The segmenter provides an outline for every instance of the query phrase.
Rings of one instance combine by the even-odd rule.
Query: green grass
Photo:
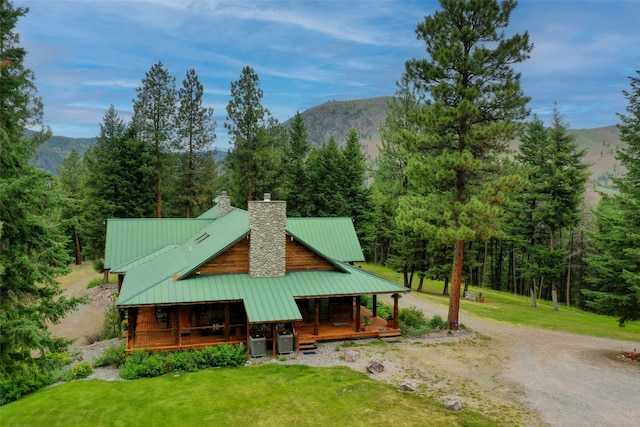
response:
[[[330,425],[368,426],[418,426],[428,424],[434,426],[482,426],[499,425],[496,421],[480,413],[469,410],[454,412],[444,409],[442,404],[429,397],[399,391],[391,385],[371,379],[346,367],[332,368],[313,368],[301,365],[290,366],[261,365],[243,368],[222,368],[142,380],[111,382],[92,380],[75,381],[39,391],[0,408],[1,425],[95,426],[108,425],[116,426],[135,425],[158,426],[162,425],[259,426],[307,426]]]
[[[558,331],[630,341],[640,341],[640,322],[631,322],[621,329],[618,325],[617,318],[595,314],[561,304],[558,312],[553,311],[551,302],[539,299],[537,301],[538,308],[531,307],[531,301],[529,297],[472,286],[469,290],[477,295],[482,292],[486,299],[485,303],[474,302],[469,300],[461,299],[460,310],[482,317],[516,324],[542,328]],[[444,283],[425,279],[421,293],[414,292],[414,294],[431,302],[445,306],[449,305],[449,297],[441,295]],[[386,279],[402,285],[402,276],[387,267],[368,264],[362,264],[363,269]],[[464,316],[461,316],[460,322],[464,323]],[[417,286],[417,278],[414,282],[414,287]]]

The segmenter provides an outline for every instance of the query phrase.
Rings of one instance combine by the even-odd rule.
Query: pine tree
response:
[[[557,283],[566,266],[567,250],[557,247],[557,234],[564,229],[571,229],[578,225],[581,218],[580,211],[585,189],[585,184],[588,178],[587,166],[582,160],[585,154],[585,150],[579,150],[573,136],[568,133],[568,124],[564,122],[556,105],[553,110],[552,126],[548,132],[548,140],[546,145],[537,147],[542,154],[543,160],[538,153],[538,161],[536,165],[539,175],[538,180],[534,182],[537,205],[533,215],[534,222],[538,222],[548,229],[549,234],[547,258],[548,262],[546,266],[552,289],[553,310],[558,311]]]
[[[177,216],[192,217],[197,212],[201,211],[210,199],[207,189],[211,184],[212,175],[208,169],[210,165],[212,145],[216,138],[215,131],[216,123],[213,118],[214,110],[203,106],[203,97],[204,89],[194,69],[189,69],[178,92],[179,106],[176,118],[176,125],[179,141],[184,150],[180,156],[178,173],[176,173],[175,186],[177,190],[176,202],[182,209]],[[215,170],[213,176],[215,180]]]
[[[506,37],[504,29],[508,26],[509,18],[516,5],[515,1],[476,1],[440,0],[442,9],[419,24],[416,30],[418,38],[425,42],[428,59],[414,59],[406,62],[406,74],[411,81],[432,103],[422,111],[423,134],[410,141],[411,158],[407,167],[407,174],[417,192],[402,199],[398,220],[406,228],[411,228],[427,239],[437,239],[444,244],[452,244],[454,249],[451,277],[448,328],[457,329],[465,240],[486,239],[495,233],[495,223],[503,197],[500,191],[509,180],[496,178],[495,157],[505,151],[507,141],[515,137],[521,126],[519,122],[526,116],[528,99],[520,89],[520,76],[511,66],[527,59],[532,48],[526,32]]]
[[[287,215],[291,217],[299,217],[307,215],[308,180],[306,166],[307,159],[311,148],[308,138],[307,130],[301,115],[297,112],[291,123],[291,128],[288,133],[288,140],[284,151],[281,172],[282,179],[281,190],[281,195],[287,202]]]
[[[66,233],[70,238],[69,252],[75,256],[75,261],[76,265],[82,264],[82,256],[81,241],[79,233],[79,221],[82,211],[83,185],[86,172],[83,161],[78,153],[73,149],[69,156],[63,160],[62,164],[57,170],[59,175],[58,180],[58,184],[66,199],[65,207],[62,212],[62,217],[66,222]]]
[[[370,255],[372,251],[372,241],[369,240],[366,232],[369,225],[373,220],[371,212],[372,203],[371,200],[371,190],[367,184],[368,174],[367,160],[362,150],[358,133],[352,128],[348,133],[345,145],[342,151],[344,162],[344,180],[343,189],[347,206],[347,211],[345,216],[352,218],[357,233],[366,254]]]
[[[333,136],[322,147],[316,147],[310,154],[307,168],[309,179],[308,194],[309,208],[308,216],[337,217],[348,216],[349,209],[344,190],[345,176],[344,163],[344,157]]]
[[[141,142],[151,145],[155,163],[156,183],[156,214],[158,218],[162,217],[162,196],[164,189],[162,181],[165,169],[171,167],[168,161],[172,158],[169,154],[171,149],[179,148],[179,144],[176,139],[174,129],[176,109],[176,96],[175,79],[163,65],[160,61],[151,67],[142,80],[142,86],[136,88],[137,98],[133,100],[133,106],[134,114],[132,120],[136,136]]]
[[[597,229],[590,235],[593,247],[586,259],[589,270],[588,281],[591,289],[581,289],[585,297],[587,306],[599,313],[618,316],[620,327],[627,322],[640,319],[640,232],[640,70],[636,76],[631,78],[631,91],[622,91],[628,101],[627,114],[617,114],[621,121],[618,125],[620,132],[620,138],[628,143],[627,149],[619,150],[616,157],[627,169],[626,176],[614,180],[614,185],[619,191],[617,195],[603,197],[595,211]]]
[[[231,198],[237,201],[237,207],[246,207],[248,200],[255,200],[257,195],[265,192],[272,193],[277,189],[277,174],[284,141],[283,136],[277,128],[277,121],[262,104],[263,92],[260,86],[259,77],[251,67],[245,66],[238,81],[231,82],[231,99],[226,107],[227,115],[227,120],[224,125],[231,137],[232,146],[225,161],[225,174],[230,186],[229,190]]]
[[[37,95],[33,72],[24,66],[26,51],[19,46],[19,35],[13,32],[18,20],[29,11],[25,8],[14,8],[10,2],[2,0],[0,4],[0,405],[51,381],[51,372],[60,366],[62,358],[55,356],[66,351],[70,340],[52,337],[47,324],[59,322],[70,311],[74,310],[84,300],[64,297],[56,278],[67,271],[68,256],[65,249],[66,239],[60,227],[60,212],[64,201],[58,191],[52,187],[53,177],[28,163],[38,145],[50,136],[49,130],[41,125],[42,104]],[[39,126],[40,130],[29,137],[25,136],[24,129]]]
[[[96,145],[92,147],[85,153],[84,160],[87,175],[85,183],[85,196],[81,221],[81,233],[85,239],[86,255],[94,261],[103,257],[106,233],[106,219],[111,218],[125,218],[148,217],[153,215],[155,189],[154,180],[153,154],[149,152],[149,146],[136,137],[134,130],[121,119],[114,107],[110,106],[103,119]]]

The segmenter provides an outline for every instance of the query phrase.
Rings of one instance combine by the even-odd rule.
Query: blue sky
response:
[[[231,82],[239,78],[243,66],[250,65],[259,76],[264,95],[263,103],[279,121],[285,121],[296,113],[331,100],[348,100],[393,95],[407,59],[425,57],[424,44],[415,38],[416,25],[440,7],[436,1],[380,1],[352,0],[279,1],[95,0],[14,0],[14,7],[30,7],[30,12],[19,21],[17,30],[28,53],[26,63],[36,74],[36,83],[45,106],[45,121],[56,135],[75,137],[96,137],[105,112],[112,103],[123,119],[130,119],[135,90],[150,67],[160,60],[175,77],[178,88],[188,69],[194,68],[205,88],[205,103],[214,109],[218,125],[216,145],[225,148],[228,138],[223,127]],[[528,32],[535,49],[528,61],[517,66],[525,93],[532,98],[529,107],[547,122],[554,101],[572,128],[593,128],[617,123],[616,112],[624,112],[626,102],[621,90],[629,88],[629,78],[640,68],[640,1],[563,1],[521,0],[511,17],[509,32]]]

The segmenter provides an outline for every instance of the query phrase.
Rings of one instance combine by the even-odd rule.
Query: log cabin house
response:
[[[352,221],[348,218],[287,218],[285,201],[272,201],[268,195],[261,201],[249,201],[248,211],[232,207],[228,196],[224,192],[214,207],[196,219],[108,219],[105,253],[105,272],[118,275],[119,295],[117,305],[128,322],[126,353],[141,349],[158,351],[198,348],[221,344],[246,344],[252,357],[290,353],[314,348],[318,341],[398,336],[398,299],[406,288],[369,274],[354,266],[352,262],[365,261]],[[382,319],[377,316],[377,297],[380,293],[394,295],[394,319]],[[362,295],[372,296],[374,304],[372,312],[361,305]]]

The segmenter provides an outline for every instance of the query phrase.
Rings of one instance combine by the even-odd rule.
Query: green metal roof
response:
[[[149,254],[169,245],[176,244],[181,244],[211,223],[212,219],[156,219],[108,219],[105,249],[105,269],[110,269],[114,266],[129,262],[139,257]]]
[[[346,272],[332,271],[311,271],[287,273],[284,277],[268,278],[252,278],[246,274],[235,274],[196,276],[177,281],[165,274],[170,270],[168,263],[159,259],[153,261],[153,268],[165,270],[161,273],[149,277],[134,269],[126,275],[124,285],[117,304],[122,307],[131,306],[166,304],[179,304],[205,302],[243,301],[251,323],[298,320],[302,318],[295,302],[296,298],[340,296],[408,292],[408,289],[365,272],[355,267],[344,264],[341,265]],[[162,275],[166,277],[156,282]]]
[[[216,205],[206,211],[199,216],[198,215],[198,219],[217,219],[218,217],[218,206],[216,203]]]
[[[125,273],[135,267],[142,265],[155,258],[164,254],[165,253],[178,247],[180,245],[169,245],[154,251],[138,257],[126,262],[111,267],[110,272],[113,273]]]
[[[320,253],[332,259],[344,262],[364,261],[365,259],[351,218],[288,218],[286,225],[287,232],[296,237]]]

